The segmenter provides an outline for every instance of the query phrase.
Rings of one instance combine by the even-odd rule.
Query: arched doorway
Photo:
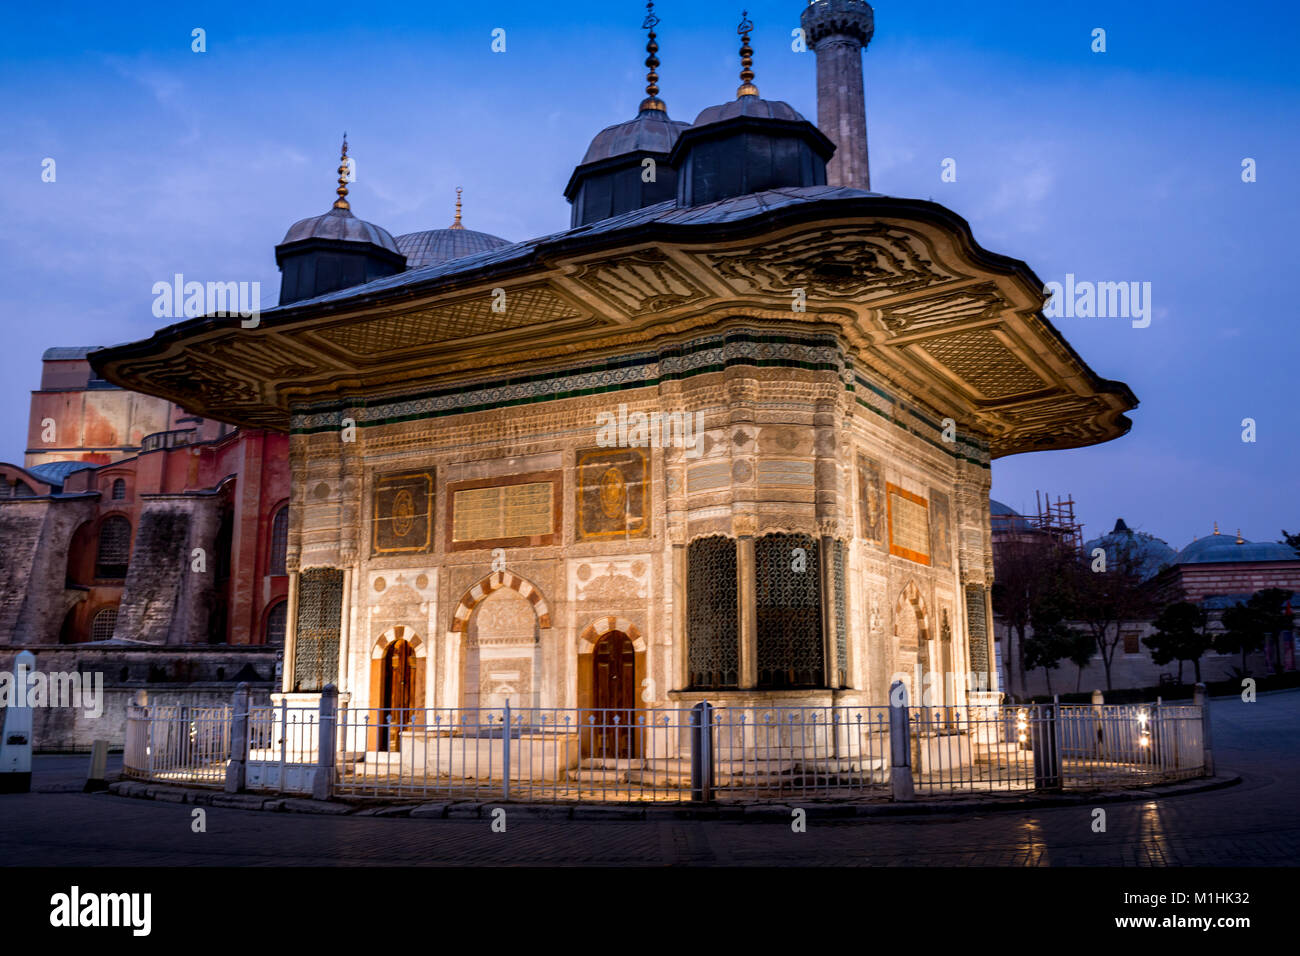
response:
[[[410,628],[399,625],[385,632],[376,642],[371,652],[370,693],[366,718],[369,724],[367,750],[394,751],[401,749],[401,734],[421,730],[428,722],[425,715],[426,699],[426,648],[417,634]]]
[[[592,697],[596,719],[591,736],[590,751],[592,756],[613,759],[631,758],[637,755],[639,748],[634,729],[636,698],[636,653],[633,640],[622,631],[609,631],[597,642],[592,653]]]
[[[418,673],[416,655],[409,642],[403,639],[392,641],[385,652],[382,663],[383,679],[381,700],[379,750],[400,750],[400,736],[402,731],[410,729],[415,722],[413,710],[422,703],[417,696]]]

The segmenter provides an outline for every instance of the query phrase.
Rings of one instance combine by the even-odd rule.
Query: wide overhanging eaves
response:
[[[981,249],[962,218],[935,203],[890,198],[832,186],[779,190],[683,210],[669,202],[563,233],[412,271],[264,313],[257,328],[243,329],[239,318],[204,317],[173,325],[142,341],[92,353],[91,362],[101,376],[124,387],[167,397],[195,413],[238,424],[286,430],[292,407],[324,399],[390,394],[507,373],[522,364],[534,371],[710,328],[725,316],[836,329],[862,369],[907,391],[939,415],[986,436],[995,455],[1090,444],[1122,435],[1131,424],[1123,413],[1138,404],[1127,385],[1099,378],[1042,315],[1043,284],[1024,262]]]

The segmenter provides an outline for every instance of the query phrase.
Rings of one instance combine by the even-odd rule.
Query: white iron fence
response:
[[[1039,791],[1148,784],[1203,775],[1206,771],[1203,705],[919,707],[777,707],[696,705],[691,708],[604,710],[588,708],[463,708],[388,710],[336,708],[336,698],[326,693],[319,708],[276,706],[130,708],[124,772],[145,779],[283,793],[385,798],[516,800],[534,802],[592,801],[685,803],[874,797]],[[333,745],[321,748],[322,726]]]

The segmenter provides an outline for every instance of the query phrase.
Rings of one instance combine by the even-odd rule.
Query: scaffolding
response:
[[[1029,523],[1038,531],[1051,537],[1063,546],[1079,552],[1083,550],[1083,526],[1075,519],[1073,497],[1062,498],[1058,495],[1054,502],[1049,494],[1036,491],[1036,515],[1026,517]]]

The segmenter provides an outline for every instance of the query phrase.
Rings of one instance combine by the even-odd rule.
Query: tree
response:
[[[1153,608],[1153,600],[1143,578],[1146,562],[1139,539],[1135,535],[1112,535],[1107,545],[1105,563],[1093,562],[1089,556],[1074,567],[1070,577],[1072,617],[1083,623],[1094,640],[1105,671],[1107,690],[1112,690],[1112,662],[1122,637],[1121,629],[1124,622],[1148,619]]]
[[[1064,611],[1064,597],[1068,591],[1065,582],[1078,556],[1047,535],[1027,534],[999,544],[995,557],[995,583],[992,592],[994,611],[1006,628],[1008,646],[1004,659],[1009,685],[1019,684],[1019,697],[1026,697],[1026,674],[1043,664],[1037,663],[1050,646],[1041,642],[1031,653],[1029,647],[1035,614],[1051,613],[1050,608]]]
[[[1300,533],[1292,534],[1283,529],[1282,531],[1283,539],[1280,543],[1288,544],[1300,556]]]
[[[1077,667],[1076,686],[1076,693],[1080,690],[1082,671],[1090,662],[1097,650],[1095,641],[1088,632],[1072,628],[1065,656]]]
[[[1067,626],[1062,591],[1044,591],[1031,614],[1032,635],[1028,639],[1025,646],[1026,665],[1029,669],[1044,668],[1048,694],[1052,693],[1050,678],[1052,670],[1057,668],[1062,659],[1069,659],[1081,668],[1086,665],[1093,652],[1093,643],[1089,634]],[[1086,652],[1082,649],[1081,644],[1086,645]],[[1076,687],[1081,677],[1076,682]]]
[[[1201,681],[1200,657],[1213,647],[1213,637],[1207,629],[1208,613],[1196,604],[1184,601],[1170,604],[1163,609],[1155,620],[1156,633],[1142,640],[1152,652],[1152,661],[1159,666],[1177,660],[1179,664],[1179,681],[1181,684],[1184,662],[1189,661],[1193,663],[1196,681]]]
[[[1216,648],[1225,653],[1241,652],[1242,658],[1242,674],[1247,672],[1246,658],[1249,653],[1263,648],[1267,643],[1273,650],[1273,666],[1275,671],[1281,671],[1279,638],[1282,631],[1289,629],[1293,616],[1288,609],[1291,592],[1278,588],[1269,588],[1254,592],[1246,603],[1239,602],[1224,611],[1222,621],[1225,631],[1215,641]]]
[[[1230,653],[1241,652],[1241,674],[1247,674],[1247,654],[1262,648],[1264,636],[1258,626],[1255,614],[1245,603],[1238,602],[1234,606],[1224,610],[1221,620],[1225,631],[1215,638],[1215,649],[1222,653]]]

